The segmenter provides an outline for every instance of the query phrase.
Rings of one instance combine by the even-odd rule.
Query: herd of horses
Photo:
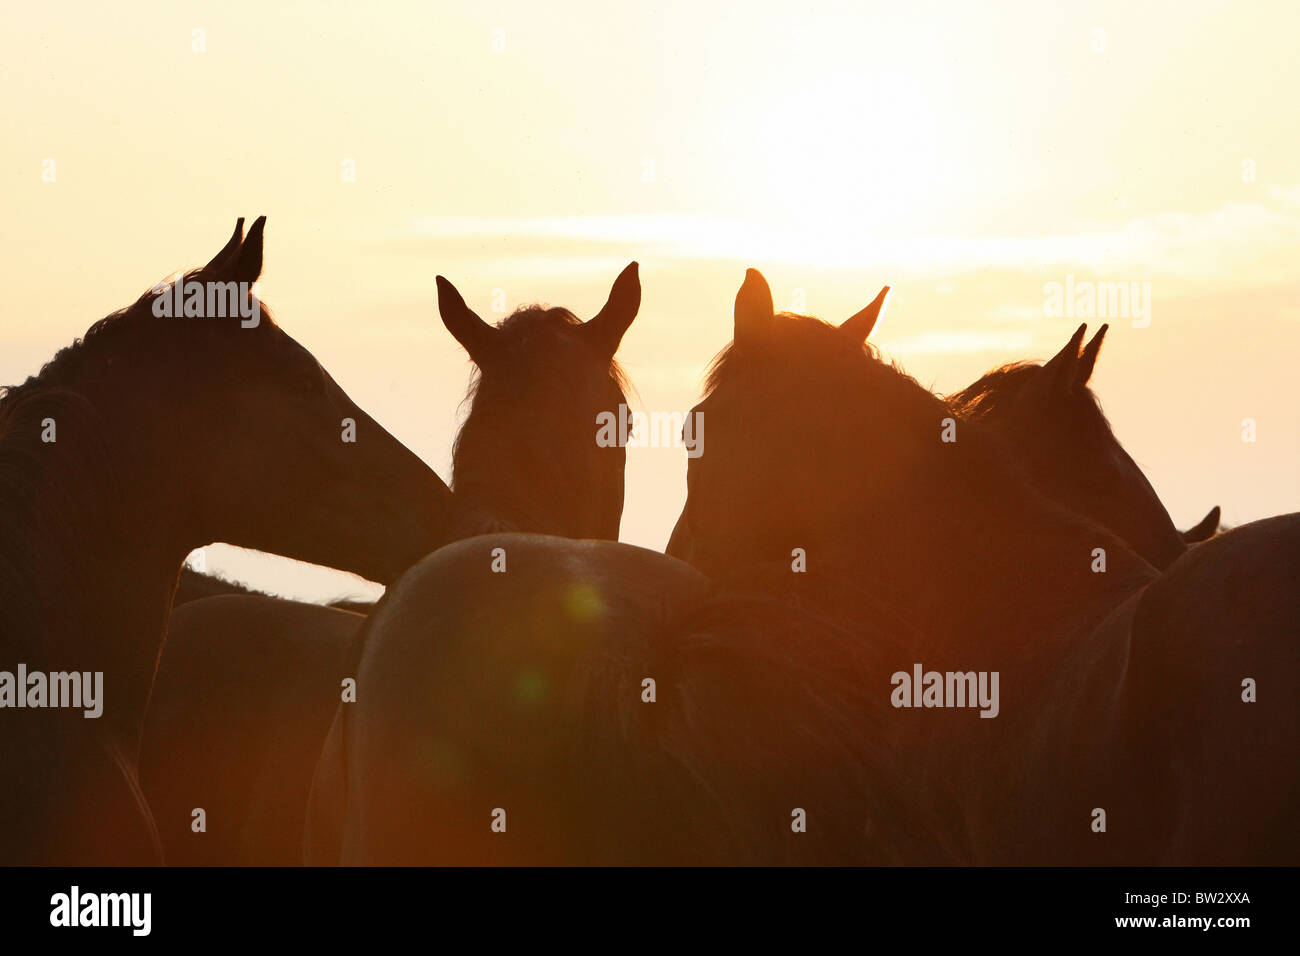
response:
[[[455,443],[450,487],[352,402],[309,353],[270,320],[154,315],[155,290],[98,323],[25,383],[0,392],[0,668],[104,673],[103,717],[56,709],[0,709],[0,864],[1294,864],[1300,861],[1300,515],[1272,517],[1219,533],[1218,510],[1182,535],[1144,475],[1118,443],[1088,385],[1106,332],[1079,329],[1051,361],[1001,366],[954,395],[938,396],[880,357],[868,340],[886,293],[840,324],[776,311],[764,277],[750,269],[735,301],[733,342],[712,362],[697,413],[708,419],[708,451],[688,463],[688,497],[665,554],[618,543],[626,450],[595,442],[597,416],[626,401],[627,382],[614,356],[641,304],[636,263],[616,278],[604,309],[585,322],[563,308],[526,307],[490,326],[439,276],[440,316],[476,365],[469,412]],[[180,572],[188,553],[217,540],[357,573],[388,586],[379,604],[330,608],[246,592]],[[917,665],[943,672],[997,672],[1003,697],[994,720],[960,707],[897,708],[890,676]],[[253,283],[262,271],[264,218],[236,232],[208,264],[176,281]]]

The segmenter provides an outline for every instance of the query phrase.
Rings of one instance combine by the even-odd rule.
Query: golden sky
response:
[[[0,17],[6,305],[0,316],[0,382],[18,382],[89,325],[173,271],[202,263],[223,243],[236,216],[269,216],[262,294],[283,327],[314,352],[359,403],[445,476],[469,365],[436,316],[434,275],[446,274],[485,317],[499,288],[510,307],[538,300],[594,314],[623,264],[641,261],[643,309],[620,351],[646,410],[685,410],[694,402],[705,363],[730,337],[732,299],[748,265],[764,270],[781,305],[839,321],[890,284],[896,290],[872,339],[925,383],[951,391],[997,363],[1054,354],[1079,321],[1045,314],[1047,282],[1150,282],[1151,324],[1114,321],[1093,383],[1117,432],[1183,526],[1219,503],[1229,524],[1297,508],[1300,436],[1293,371],[1300,354],[1300,124],[1295,123],[1300,7],[1292,3],[994,3],[531,2],[225,3],[61,3],[9,5]],[[662,548],[684,497],[685,454],[679,447],[630,450],[623,540]],[[219,548],[209,564],[295,595],[335,594],[340,578]],[[1256,419],[1257,441],[1242,442],[1242,419]]]

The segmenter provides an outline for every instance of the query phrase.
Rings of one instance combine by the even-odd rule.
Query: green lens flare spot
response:
[[[579,582],[571,585],[565,596],[564,607],[571,620],[584,623],[603,617],[606,611],[606,605],[599,591],[589,584]]]
[[[530,704],[539,702],[546,696],[548,689],[546,677],[540,672],[535,670],[520,671],[516,676],[514,687],[516,698],[521,702]]]
[[[447,740],[433,740],[418,749],[414,756],[414,769],[421,772],[425,785],[438,790],[453,786],[464,777],[464,762],[457,748]]]

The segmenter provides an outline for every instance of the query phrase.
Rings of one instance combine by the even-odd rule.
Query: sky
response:
[[[1051,357],[1081,320],[1050,309],[1048,288],[1116,283],[1150,292],[1147,315],[1114,317],[1093,383],[1116,432],[1183,527],[1218,503],[1229,525],[1296,509],[1300,495],[1300,423],[1293,388],[1300,343],[1300,131],[1298,122],[1300,6],[1290,3],[936,3],[524,2],[223,3],[9,4],[0,16],[4,310],[0,312],[0,382],[19,382],[90,325],[174,271],[204,263],[225,240],[236,216],[268,215],[261,294],[282,327],[311,350],[355,400],[445,478],[471,367],[437,317],[434,275],[447,275],[481,315],[538,301],[594,315],[626,262],[641,262],[642,310],[619,351],[644,411],[686,411],[698,398],[702,370],[731,336],[732,301],[749,265],[764,271],[779,306],[839,321],[861,308],[887,283],[895,290],[871,339],[925,384],[951,392],[1004,361]],[[630,448],[622,540],[662,549],[684,499],[686,456],[680,448]],[[291,597],[372,596],[378,588],[336,573],[217,545],[203,552],[207,567]]]

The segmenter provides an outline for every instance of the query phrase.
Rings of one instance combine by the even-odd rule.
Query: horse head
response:
[[[156,430],[157,470],[193,503],[184,507],[193,546],[219,540],[345,570],[385,583],[446,540],[451,514],[451,492],[423,462],[356,405],[311,353],[281,329],[262,305],[253,287],[262,272],[265,217],[260,217],[244,236],[242,218],[223,249],[205,266],[155,290],[137,305],[147,307],[139,326],[150,345],[121,352],[117,363],[139,365],[138,374],[165,388],[161,407],[141,388],[141,430]]]
[[[1046,364],[1017,363],[994,370],[949,399],[966,419],[981,421],[1005,437],[1030,478],[1044,494],[1113,531],[1154,566],[1164,569],[1186,550],[1184,541],[1144,473],[1119,443],[1089,385],[1108,326],[1104,325],[1084,346],[1085,325],[1081,325],[1062,349]]]
[[[494,327],[478,316],[449,281],[438,276],[439,308],[443,322],[476,364],[469,414],[457,438],[453,454],[453,488],[466,509],[476,509],[498,528],[586,538],[617,539],[623,506],[625,448],[597,442],[598,415],[619,412],[626,403],[627,382],[614,356],[624,335],[639,310],[641,290],[635,261],[616,278],[604,308],[585,323],[567,309],[523,306]]]

